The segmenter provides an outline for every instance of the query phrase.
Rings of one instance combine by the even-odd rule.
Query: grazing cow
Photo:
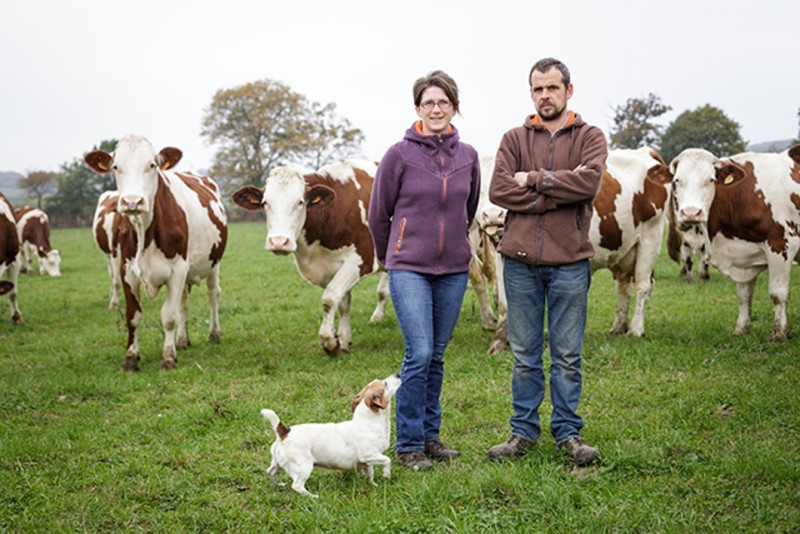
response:
[[[99,197],[93,220],[93,233],[94,241],[106,257],[110,283],[109,300],[108,309],[118,308],[119,303],[118,292],[120,285],[120,253],[118,243],[114,241],[117,236],[121,218],[117,209],[119,198],[117,191],[105,191]]]
[[[609,333],[642,337],[645,332],[645,309],[653,288],[653,270],[661,248],[670,193],[666,186],[672,179],[667,166],[659,154],[646,146],[635,150],[623,149],[610,151],[599,191],[593,203],[594,210],[589,235],[596,253],[590,262],[593,272],[603,268],[611,270],[616,286],[617,302],[615,319]],[[635,282],[635,309],[629,325],[630,282]]]
[[[32,256],[36,257],[38,262],[40,275],[60,276],[60,270],[61,256],[58,250],[51,247],[49,238],[50,234],[49,219],[46,213],[42,209],[26,207],[16,209],[14,213],[17,223],[19,241],[22,260],[21,272],[32,273]]]
[[[0,295],[8,295],[10,306],[11,319],[14,324],[23,324],[24,320],[18,306],[17,299],[18,276],[20,271],[19,240],[13,208],[11,204],[0,191],[0,277],[7,272],[7,280],[0,280]]]
[[[678,225],[676,221],[677,213],[677,205],[675,197],[671,196],[668,214],[668,227],[667,248],[670,258],[680,265],[680,273],[689,283],[693,282],[693,270],[694,256],[698,257],[698,264],[697,275],[702,280],[708,280],[710,276],[708,271],[709,265],[709,248],[707,228],[705,224],[684,225]]]
[[[377,305],[369,321],[373,322],[383,320],[388,294],[388,276],[380,269],[367,223],[367,215],[376,167],[375,163],[343,161],[322,167],[314,173],[304,175],[288,167],[277,167],[270,172],[262,189],[252,185],[240,187],[232,196],[234,203],[247,210],[265,210],[267,226],[266,249],[276,254],[293,254],[298,271],[306,280],[324,289],[322,298],[323,318],[319,331],[323,348],[328,355],[335,356],[341,351],[348,351],[351,342],[350,313],[351,290],[359,280],[368,275],[378,272]],[[339,315],[338,331],[334,335],[334,323],[337,310]]]
[[[167,295],[161,310],[161,320],[165,335],[161,365],[162,369],[176,368],[176,348],[184,348],[190,345],[186,324],[189,292],[192,286],[205,279],[210,309],[209,342],[217,342],[221,338],[218,313],[219,287],[219,266],[227,241],[227,219],[217,185],[209,178],[192,173],[166,171],[182,158],[181,150],[169,146],[157,153],[144,137],[128,135],[122,138],[113,153],[98,150],[85,154],[84,160],[88,167],[98,173],[113,173],[117,184],[120,223],[112,239],[120,246],[120,278],[126,302],[127,348],[122,366],[123,370],[138,370],[139,350],[137,331],[141,318],[140,286],[144,285],[149,298],[155,298],[162,286],[167,286]]]
[[[677,205],[677,224],[682,225],[705,224],[708,232],[710,263],[737,283],[739,311],[733,335],[745,334],[750,328],[752,299],[757,277],[763,270],[768,270],[770,296],[774,305],[774,323],[770,338],[774,341],[783,341],[790,335],[786,312],[792,264],[800,250],[800,144],[779,154],[759,153],[744,153],[725,158],[718,158],[706,150],[695,148],[686,149],[671,161],[670,170],[674,176],[673,192]]]
[[[469,277],[471,285],[476,294],[481,315],[482,327],[486,330],[491,330],[496,333],[487,353],[496,354],[508,348],[506,301],[502,276],[502,258],[497,252],[497,245],[502,236],[506,211],[489,200],[488,193],[490,180],[494,170],[494,156],[483,156],[480,161],[482,175],[480,198],[475,218],[469,230],[469,237],[472,253],[470,264]],[[494,298],[490,299],[490,287],[493,282],[495,286]],[[493,299],[497,310],[496,319],[491,303]]]

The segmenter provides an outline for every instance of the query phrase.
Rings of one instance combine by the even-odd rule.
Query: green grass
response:
[[[374,305],[375,278],[363,281],[353,293],[353,350],[334,359],[323,354],[318,341],[321,290],[301,280],[290,257],[269,256],[263,249],[264,223],[233,224],[228,250],[222,264],[221,344],[207,344],[208,314],[203,286],[194,289],[190,311],[191,348],[179,353],[178,371],[159,372],[162,337],[158,311],[162,297],[146,303],[140,336],[141,372],[121,373],[126,333],[121,312],[106,310],[108,283],[104,261],[86,229],[53,230],[52,241],[63,253],[62,277],[21,276],[19,302],[27,324],[14,327],[8,318],[7,300],[0,300],[0,531],[35,532],[104,531],[305,532],[795,532],[800,530],[800,347],[796,336],[783,343],[768,342],[773,313],[763,274],[756,290],[751,334],[732,338],[737,311],[735,284],[713,270],[711,282],[686,285],[664,253],[660,259],[643,339],[609,336],[615,301],[610,273],[600,270],[593,279],[584,359],[583,436],[602,451],[600,466],[573,472],[546,431],[532,452],[520,461],[492,463],[485,458],[488,447],[505,439],[509,431],[511,354],[485,355],[492,334],[482,331],[475,296],[469,291],[446,360],[442,440],[463,452],[459,460],[426,473],[409,472],[395,464],[389,482],[377,475],[375,488],[359,473],[316,469],[306,485],[321,498],[313,500],[272,484],[265,473],[273,438],[258,410],[270,406],[288,423],[346,420],[350,402],[366,381],[398,371],[404,350],[391,305],[383,324],[367,324]],[[789,305],[789,325],[800,330],[797,296]],[[546,399],[541,413],[546,427],[550,408]],[[793,268],[793,284],[796,289],[800,272]]]

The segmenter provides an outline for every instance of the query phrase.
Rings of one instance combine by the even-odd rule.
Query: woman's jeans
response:
[[[557,444],[579,434],[584,422],[576,413],[582,389],[581,356],[586,321],[588,292],[591,278],[589,260],[558,266],[535,266],[506,257],[504,261],[504,278],[507,297],[509,343],[515,359],[512,378],[512,387],[514,415],[510,419],[512,433],[536,442],[541,432],[538,410],[543,400],[545,388],[543,367],[544,327],[545,306],[547,310],[549,346],[551,356],[550,389],[552,408],[550,430]]]
[[[392,270],[389,274],[389,285],[393,304],[405,344],[405,354],[400,374],[402,384],[396,395],[396,452],[423,451],[425,441],[438,440],[441,418],[440,399],[444,370],[443,355],[452,335],[460,312],[468,278],[467,272],[445,275],[430,275],[401,270]]]

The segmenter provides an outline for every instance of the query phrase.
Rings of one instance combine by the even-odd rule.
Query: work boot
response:
[[[567,454],[573,461],[576,466],[581,467],[589,465],[598,457],[599,453],[598,449],[587,444],[578,436],[574,436],[559,444],[559,448],[565,449]]]
[[[424,454],[432,460],[451,460],[459,457],[460,453],[456,450],[445,447],[443,443],[437,439],[437,440],[426,441],[424,447]]]
[[[489,459],[497,459],[519,457],[523,455],[533,446],[535,442],[524,438],[513,433],[508,440],[500,444],[494,446],[489,449],[488,454]]]
[[[401,465],[414,471],[429,470],[433,468],[432,464],[421,451],[413,451],[409,452],[398,452],[396,455],[397,460]]]

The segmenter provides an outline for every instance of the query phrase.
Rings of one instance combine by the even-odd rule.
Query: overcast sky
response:
[[[339,114],[365,133],[364,156],[378,160],[416,118],[411,93],[412,81],[434,69],[443,69],[455,78],[461,91],[461,113],[453,121],[463,140],[484,153],[494,153],[503,133],[533,111],[526,82],[530,65],[541,57],[552,56],[564,61],[571,70],[575,91],[569,107],[609,133],[614,107],[653,92],[674,109],[662,121],[667,125],[681,112],[711,103],[740,124],[745,141],[756,142],[797,137],[800,102],[800,70],[797,63],[800,5],[796,0],[673,0],[666,2],[582,0],[549,1],[285,0],[191,0],[8,0],[0,11],[0,171],[57,170],[104,140],[135,132],[147,136],[157,149],[171,145],[184,150],[183,168],[209,168],[215,150],[200,135],[203,117],[216,91],[263,79],[277,80],[319,104],[335,103]]]

